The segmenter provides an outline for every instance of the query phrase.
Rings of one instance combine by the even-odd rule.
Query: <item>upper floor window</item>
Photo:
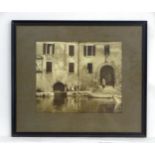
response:
[[[88,63],[87,65],[88,73],[93,73],[93,64],[92,63]]]
[[[109,56],[110,54],[110,46],[109,45],[105,45],[104,50],[104,54],[105,56]]]
[[[87,45],[89,46],[84,46],[84,56],[95,56],[96,52],[96,50],[95,45]]]
[[[47,43],[43,44],[43,54],[46,55],[54,55],[55,49],[55,45],[53,44],[45,44]]]
[[[73,73],[74,71],[74,63],[69,63],[69,73]]]
[[[74,56],[74,47],[75,46],[71,45],[69,47],[69,56]]]
[[[52,62],[46,62],[46,72],[48,73],[52,72]]]

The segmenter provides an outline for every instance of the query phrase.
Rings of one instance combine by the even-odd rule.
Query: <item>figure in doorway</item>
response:
[[[102,86],[104,89],[106,85],[106,81],[103,77],[102,79]]]

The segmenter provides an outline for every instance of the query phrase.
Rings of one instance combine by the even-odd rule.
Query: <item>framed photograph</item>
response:
[[[147,68],[147,21],[12,21],[12,136],[62,136],[75,137],[79,136],[92,137],[146,137],[146,102]]]

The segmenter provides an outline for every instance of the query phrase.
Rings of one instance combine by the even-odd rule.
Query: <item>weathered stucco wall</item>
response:
[[[51,91],[53,90],[53,86],[57,81],[62,82],[62,83],[67,85],[68,89],[74,86],[79,85],[81,89],[90,89],[94,87],[96,85],[100,85],[100,71],[103,66],[108,65],[112,66],[114,68],[115,76],[115,87],[121,87],[121,83],[122,79],[121,75],[122,66],[121,68],[122,58],[122,47],[121,42],[79,42],[81,43],[75,42],[37,42],[36,45],[36,57],[37,55],[36,63],[40,62],[40,67],[37,64],[37,70],[39,70],[38,67],[41,71],[36,73],[36,87],[42,90],[43,91]],[[54,54],[48,55],[43,55],[43,44],[46,43],[54,44],[55,46]],[[88,46],[86,45],[95,45],[96,49],[96,53],[95,56],[84,56],[84,46]],[[109,55],[106,60],[104,53],[104,49],[105,45],[109,45],[110,47],[110,55]],[[52,62],[52,72],[47,74],[46,69],[46,62]],[[70,45],[74,45],[74,56],[69,56],[69,47]],[[74,63],[74,73],[69,73],[69,68],[68,66],[70,62]],[[87,63],[92,63],[93,65],[93,73],[88,73]],[[42,59],[37,59],[40,58]]]

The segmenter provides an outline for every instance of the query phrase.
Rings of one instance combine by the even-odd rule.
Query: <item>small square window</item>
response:
[[[69,73],[73,73],[74,71],[74,63],[69,63]]]
[[[93,73],[93,67],[92,63],[88,63],[87,68],[88,69],[88,73]]]
[[[46,71],[47,73],[52,72],[52,62],[46,62]]]
[[[104,48],[104,54],[105,56],[109,56],[110,54],[110,46],[108,45],[107,44]]]
[[[74,47],[75,46],[71,45],[69,47],[69,56],[74,56]]]

